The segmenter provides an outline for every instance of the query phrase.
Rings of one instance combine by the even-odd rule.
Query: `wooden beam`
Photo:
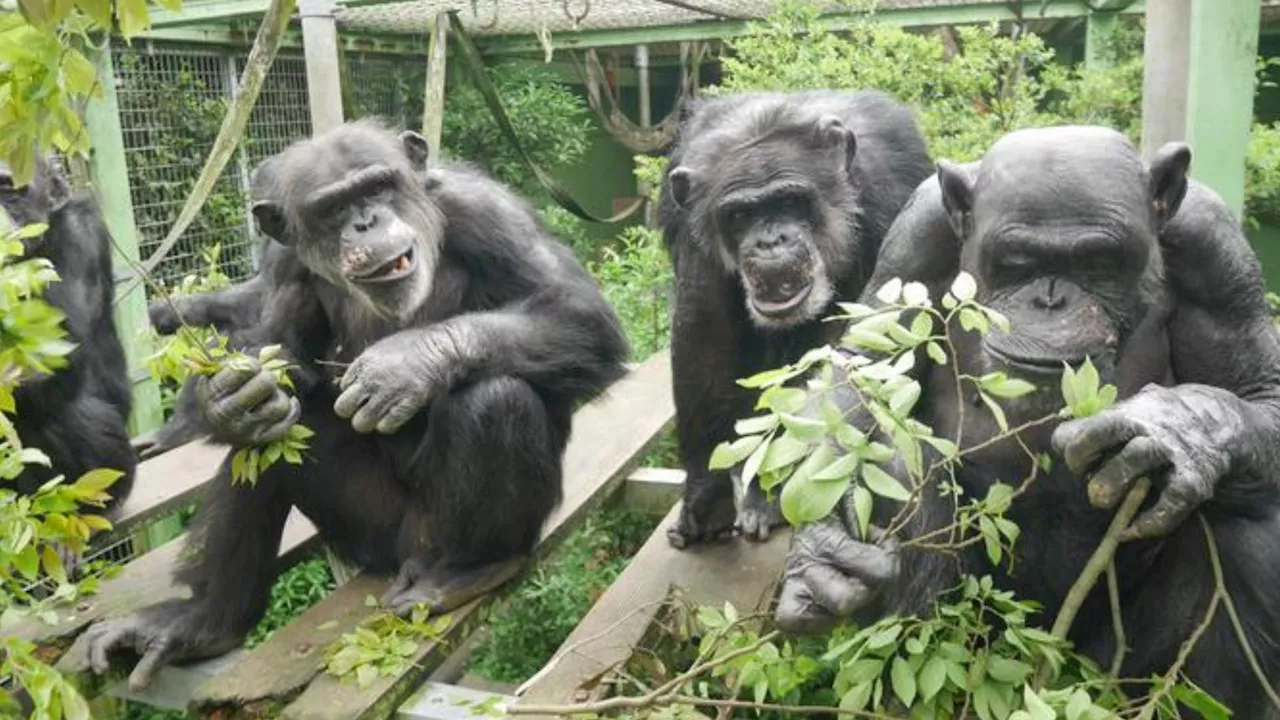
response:
[[[624,571],[604,593],[539,674],[532,678],[518,705],[560,704],[596,700],[607,686],[600,678],[626,662],[669,600],[673,589],[679,589],[685,601],[719,606],[730,601],[743,615],[768,608],[780,577],[790,540],[790,531],[782,528],[763,544],[737,540],[696,546],[682,551],[671,547],[666,535],[667,528],[677,522],[681,507],[673,507]]]
[[[1188,59],[1186,137],[1193,154],[1191,176],[1217,191],[1239,219],[1243,215],[1245,162],[1252,122],[1255,87],[1255,68],[1260,22],[1260,0],[1191,0],[1190,54]]]
[[[546,523],[537,552],[540,556],[554,547],[593,510],[618,489],[631,468],[674,417],[669,352],[662,351],[610,388],[605,395],[580,409],[574,416],[572,437],[564,458],[564,500]],[[332,676],[320,674],[283,713],[283,717],[298,720],[349,720],[389,716],[450,653],[454,645],[473,630],[494,598],[492,593],[450,613],[450,624],[441,643],[424,643],[412,659],[413,667],[399,678],[381,678],[363,691],[352,682],[343,682]],[[278,667],[260,665],[261,672],[279,672]]]
[[[298,6],[301,19],[307,79],[308,97],[313,135],[322,133],[343,124],[343,115],[336,25],[333,13],[335,8],[335,0],[299,0]]]
[[[133,490],[120,508],[111,532],[112,536],[121,536],[149,520],[159,517],[194,502],[205,485],[212,480],[230,448],[204,441],[197,441],[169,451],[138,464]]]
[[[270,0],[197,0],[193,2],[183,2],[180,10],[173,12],[158,6],[149,7],[152,28],[171,28],[202,24],[224,24],[239,20],[254,20],[262,15],[266,10]],[[341,0],[339,4],[343,7],[350,8],[380,4],[385,4],[385,0]]]
[[[1145,17],[1144,62],[1144,77],[1142,99],[1142,155],[1149,162],[1157,149],[1168,142],[1186,138],[1187,88],[1191,7],[1191,0],[1163,0],[1152,4]]]
[[[752,25],[750,21],[719,21],[712,20],[673,25],[555,33],[551,38],[556,50],[723,39],[746,35]],[[874,16],[880,22],[906,27],[927,27],[947,25],[981,24],[996,21],[1012,21],[1018,18],[1013,9],[1016,1],[1007,3],[975,2],[947,5],[880,8]],[[1023,15],[1027,20],[1077,18],[1085,18],[1090,12],[1088,4],[1082,0],[1049,0],[1042,5],[1042,0],[1023,0],[1021,7]],[[542,53],[544,48],[533,34],[476,37],[478,49],[485,55]],[[864,16],[857,14],[831,14],[823,17],[820,22],[823,26],[836,31],[847,29]],[[1126,14],[1141,14],[1146,6],[1144,0],[1137,0],[1118,12]]]
[[[84,122],[91,141],[90,170],[92,185],[114,244],[113,258],[114,272],[118,277],[140,260],[139,233],[135,223],[116,87],[116,81],[109,43],[105,43],[103,49],[92,54],[102,91],[100,96],[89,101],[85,111]],[[115,323],[130,371],[145,369],[145,360],[153,351],[146,331],[149,327],[146,294],[143,288],[135,287],[115,307]],[[156,429],[164,423],[158,384],[147,373],[145,381],[133,383],[132,408],[128,429],[135,436]]]
[[[662,468],[638,468],[626,480],[621,501],[623,507],[653,516],[663,516],[679,501],[683,494],[685,474],[683,470]]]
[[[445,98],[446,63],[448,42],[449,24],[448,13],[441,12],[436,15],[432,22],[428,53],[428,61],[424,97],[423,134],[427,141],[432,160],[439,157],[441,143]]]

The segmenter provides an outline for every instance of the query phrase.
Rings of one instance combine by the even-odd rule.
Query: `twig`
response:
[[[700,698],[695,696],[675,694],[644,702],[645,697],[613,698],[627,702],[605,708],[599,708],[605,702],[576,705],[540,705],[516,706],[505,708],[508,714],[572,715],[593,713],[611,709],[634,709],[677,704],[728,709],[749,709],[781,712],[791,715],[841,715],[868,720],[903,720],[898,716],[827,706],[812,706],[759,703],[741,700]]]
[[[1118,679],[1127,649],[1127,643],[1119,597],[1118,582],[1114,559],[1106,567],[1106,576],[1111,615],[1116,645],[1110,669],[1110,676]]]
[[[670,703],[682,685],[704,672],[726,664],[738,658],[756,651],[779,636],[780,632],[775,629],[748,645],[708,662],[696,662],[685,672],[644,695],[632,697],[615,697],[588,703],[561,705],[518,705],[507,708],[508,715],[533,714],[569,715],[601,712],[620,709],[649,707]]]
[[[1114,516],[1103,537],[1065,597],[1051,630],[1052,635],[1060,639],[1065,639],[1078,612],[1100,577],[1111,563],[1119,543],[1119,536],[1127,527],[1138,511],[1150,488],[1150,480],[1144,477],[1138,480],[1128,493]],[[1042,662],[1036,676],[1034,687],[1041,688],[1048,677],[1049,667],[1047,662]]]
[[[1223,603],[1235,633],[1248,662],[1256,677],[1266,692],[1274,707],[1280,710],[1280,700],[1260,664],[1250,645],[1242,623],[1226,585],[1220,556],[1211,527],[1203,514],[1197,514],[1205,536],[1213,569],[1217,591]]]
[[[1215,590],[1205,615],[1200,624],[1182,645],[1174,663],[1165,674],[1161,680],[1156,690],[1143,705],[1136,720],[1151,720],[1158,707],[1160,700],[1172,689],[1175,679],[1182,669],[1199,640],[1210,626],[1222,597],[1221,590]]]

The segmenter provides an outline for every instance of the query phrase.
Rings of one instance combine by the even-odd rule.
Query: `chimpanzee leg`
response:
[[[433,403],[428,412],[426,435],[414,464],[421,501],[405,518],[400,543],[407,555],[399,577],[383,599],[396,612],[407,612],[415,603],[426,603],[434,612],[445,612],[501,585],[515,574],[537,542],[544,522],[561,498],[562,459],[572,418],[568,404],[549,403],[523,380],[502,376],[459,387]],[[427,533],[425,553],[421,539]]]
[[[265,611],[282,530],[290,507],[285,484],[305,479],[299,466],[277,461],[252,487],[230,482],[230,454],[207,490],[188,548],[196,550],[175,575],[177,580],[192,587],[192,599],[166,601],[143,609],[130,616],[97,624],[85,633],[90,662],[96,673],[107,671],[111,652],[132,649],[141,659],[129,678],[132,687],[145,687],[158,667],[171,662],[213,657],[236,647]]]
[[[64,475],[69,484],[87,472],[98,468],[117,470],[124,473],[107,491],[112,497],[106,506],[109,515],[130,493],[134,480],[137,457],[127,433],[126,422],[117,409],[95,397],[82,395],[71,402],[56,408],[35,408],[29,416],[19,415],[18,429],[27,444],[45,452],[52,460],[52,467],[32,466],[19,478],[19,490],[29,494],[55,475]]]

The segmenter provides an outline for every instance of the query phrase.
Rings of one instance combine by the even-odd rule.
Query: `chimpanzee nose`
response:
[[[358,232],[364,233],[368,231],[377,225],[377,214],[373,212],[364,211],[354,220],[354,229]]]
[[[760,249],[772,249],[780,247],[784,247],[794,242],[796,238],[793,232],[785,229],[766,233],[760,242]]]

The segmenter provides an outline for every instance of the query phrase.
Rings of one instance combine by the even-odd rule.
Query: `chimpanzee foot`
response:
[[[700,501],[695,497],[686,496],[680,515],[676,523],[667,529],[667,536],[670,544],[677,549],[684,549],[691,545],[715,541],[731,535],[734,529],[735,509],[732,493],[726,493],[724,497],[712,497],[709,502]]]
[[[763,506],[745,506],[739,511],[736,522],[736,528],[741,535],[750,541],[763,542],[770,538],[772,529],[786,525],[785,519],[776,503],[766,501]]]
[[[417,604],[425,604],[432,613],[448,612],[486,593],[493,591],[518,574],[525,562],[526,557],[516,557],[469,569],[451,569],[441,565],[429,566],[419,559],[410,559],[403,564],[396,580],[382,598],[381,604],[399,616],[407,616]]]
[[[123,618],[97,623],[84,633],[90,668],[97,674],[105,674],[110,668],[110,656],[116,652],[132,650],[140,659],[129,677],[130,689],[139,690],[148,686],[156,672],[164,665],[222,655],[243,642],[243,634],[218,630],[214,620],[201,610],[201,606],[188,601],[156,605]]]

